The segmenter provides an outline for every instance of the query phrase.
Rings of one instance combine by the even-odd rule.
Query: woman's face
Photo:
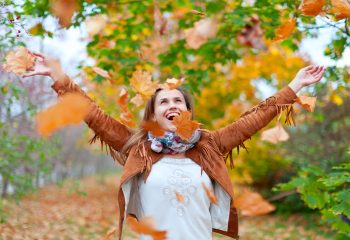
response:
[[[169,131],[175,131],[176,127],[173,125],[172,121],[174,117],[180,115],[180,112],[188,110],[186,104],[183,94],[177,89],[171,90],[163,90],[159,91],[156,97],[154,105],[154,119],[164,130]]]

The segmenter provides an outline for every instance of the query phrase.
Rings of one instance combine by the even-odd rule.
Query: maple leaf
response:
[[[154,27],[155,31],[161,35],[164,35],[166,31],[167,23],[166,19],[164,17],[161,12],[159,8],[159,5],[157,0],[155,0],[154,3]]]
[[[251,22],[252,23],[247,24],[244,28],[237,36],[237,41],[241,44],[245,46],[252,47],[258,49],[262,49],[262,50],[266,49],[266,46],[263,40],[263,31],[261,30],[259,17],[255,15],[250,18]]]
[[[73,16],[74,12],[78,10],[79,6],[76,0],[51,0],[51,10],[52,14],[58,17],[60,25],[64,27],[68,27],[70,25],[72,16]]]
[[[107,79],[110,79],[110,76],[108,72],[98,67],[93,67],[92,70],[99,75]]]
[[[273,128],[263,131],[261,136],[261,140],[268,141],[275,144],[281,141],[285,141],[289,139],[289,135],[285,130],[281,124],[277,124],[277,126]]]
[[[152,218],[148,217],[146,217],[142,219],[138,222],[135,218],[131,217],[127,217],[126,222],[130,227],[133,231],[139,234],[149,235],[154,238],[152,239],[159,240],[165,240],[167,232],[165,231],[160,231],[155,229],[154,226],[154,222]]]
[[[185,200],[183,195],[182,195],[178,192],[176,191],[175,193],[177,201],[181,203],[184,203]]]
[[[300,96],[294,100],[296,101],[296,102],[302,106],[302,107],[308,111],[313,112],[314,110],[315,105],[317,97]]]
[[[157,82],[153,82],[152,79],[151,73],[144,71],[140,70],[136,70],[133,74],[131,79],[130,80],[130,84],[133,90],[138,93],[140,94],[146,99],[153,95],[158,87],[158,83]]]
[[[184,31],[186,42],[189,47],[194,49],[198,49],[201,46],[208,41],[209,38],[215,37],[216,34],[218,30],[218,24],[216,20],[211,18],[205,18],[195,23],[193,28],[187,29]]]
[[[194,132],[199,126],[200,125],[197,121],[193,121],[191,118],[191,112],[189,111],[182,111],[180,114],[180,115],[174,117],[173,121],[172,121],[176,129],[175,133],[177,133],[181,138],[185,140],[189,140],[192,136]]]
[[[294,18],[292,18],[290,19],[279,27],[275,32],[275,36],[274,41],[282,40],[287,38],[294,32],[296,25],[296,19]]]
[[[241,214],[244,216],[255,216],[262,215],[266,214],[275,210],[275,207],[272,205],[267,201],[259,194],[246,189],[244,189],[243,193],[235,199],[235,204],[234,204],[237,208],[241,210]]]
[[[303,0],[300,6],[299,7],[300,12],[301,10],[302,15],[309,16],[317,16],[322,10],[323,5],[324,7],[325,1],[326,0]]]
[[[142,127],[146,130],[151,132],[154,136],[159,137],[164,136],[165,132],[159,125],[158,122],[150,121],[145,121],[142,123]]]
[[[8,72],[13,72],[18,75],[21,75],[34,66],[35,57],[31,54],[29,52],[26,48],[21,46],[22,47],[18,47],[15,51],[11,51],[7,54],[6,58],[6,62],[3,66],[4,70]]]
[[[128,93],[125,88],[122,88],[120,92],[119,97],[117,100],[118,105],[120,106],[121,112],[120,117],[120,121],[125,125],[131,127],[135,126],[135,124],[133,120],[133,116],[128,107],[128,97],[129,97]]]
[[[331,1],[332,5],[331,12],[332,13],[335,15],[336,21],[343,20],[341,19],[349,18],[350,16],[350,3],[346,0],[333,0]]]
[[[179,87],[184,81],[184,78],[179,79],[173,78],[169,78],[171,79],[167,79],[165,83],[162,87],[163,88],[169,90],[175,89]]]
[[[42,135],[47,136],[57,129],[61,128],[70,124],[77,124],[84,120],[85,116],[87,115],[90,110],[90,103],[88,99],[83,96],[79,94],[73,93],[68,93],[59,99],[57,103],[46,110],[37,114],[37,127],[38,133]]]
[[[212,190],[208,187],[206,186],[204,182],[202,182],[202,185],[211,203],[216,204],[217,204],[217,199],[215,195]]]
[[[95,35],[100,33],[105,27],[108,21],[108,19],[107,15],[103,14],[99,14],[91,17],[86,20],[85,19],[85,23],[89,36],[92,37]]]

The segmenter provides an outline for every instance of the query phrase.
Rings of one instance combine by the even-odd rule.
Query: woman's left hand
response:
[[[290,82],[289,87],[291,87],[296,93],[302,88],[306,86],[308,86],[317,82],[321,80],[325,71],[326,68],[323,66],[319,66],[311,65],[304,68],[300,69],[294,79]]]

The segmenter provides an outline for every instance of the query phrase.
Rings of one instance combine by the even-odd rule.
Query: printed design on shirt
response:
[[[193,185],[192,184],[192,179],[189,174],[180,169],[175,169],[168,179],[167,185],[163,190],[163,194],[168,198],[170,202],[172,207],[176,208],[177,214],[177,215],[181,217],[184,216],[185,210],[185,209],[190,203],[190,196],[194,194],[197,190],[195,186]],[[177,192],[183,196],[183,201],[178,201],[176,196],[176,192]]]

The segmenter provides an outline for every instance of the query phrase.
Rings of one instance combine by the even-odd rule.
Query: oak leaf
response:
[[[142,219],[138,222],[136,218],[131,217],[127,217],[126,222],[130,227],[133,231],[139,234],[150,235],[155,240],[165,240],[167,232],[165,231],[156,230],[154,226],[154,222],[152,218],[148,217],[146,217]]]
[[[194,49],[198,49],[200,47],[205,43],[211,38],[215,37],[216,34],[218,30],[218,24],[216,20],[212,18],[205,18],[195,23],[193,27],[184,31],[186,42],[189,47]]]
[[[78,2],[75,0],[51,0],[51,10],[52,14],[58,17],[60,25],[64,27],[68,27],[71,23],[71,19],[75,11],[77,11],[79,7]]]
[[[278,125],[274,127],[267,130],[263,131],[261,136],[261,140],[267,141],[275,144],[279,142],[288,140],[289,139],[289,135],[285,130],[281,124],[276,124]]]
[[[321,13],[323,7],[325,3],[325,0],[303,0],[300,6],[299,7],[300,12],[301,10],[302,15],[309,16],[316,16]]]
[[[144,71],[140,70],[136,70],[133,74],[131,79],[130,80],[130,84],[133,90],[138,93],[142,95],[142,97],[146,99],[153,95],[158,87],[158,83],[157,82],[153,82],[152,79],[151,73]]]
[[[6,62],[3,66],[4,70],[8,72],[13,72],[18,75],[21,75],[34,66],[35,57],[31,54],[29,52],[26,48],[21,46],[22,47],[18,47],[15,51],[11,51],[7,54],[6,58]]]
[[[217,199],[215,195],[212,190],[208,187],[206,186],[204,182],[202,182],[202,185],[211,203],[216,204],[217,204]]]
[[[176,191],[175,193],[177,201],[181,203],[184,203],[185,200],[183,195]]]
[[[83,121],[85,117],[90,111],[90,103],[88,99],[81,95],[74,93],[68,93],[59,99],[57,103],[44,111],[37,114],[37,129],[39,134],[46,136],[50,135],[55,130],[66,126],[72,124],[77,124]]]
[[[254,216],[263,215],[271,212],[275,210],[275,207],[267,201],[259,194],[246,189],[244,189],[243,193],[236,198],[235,201],[235,205],[237,209],[241,210],[241,214],[244,216]]]
[[[164,136],[165,132],[164,129],[161,128],[157,122],[151,121],[145,121],[142,123],[142,127],[146,130],[151,132],[154,136],[159,137]]]
[[[308,111],[313,112],[314,110],[315,105],[317,97],[300,96],[294,100],[299,104],[305,109]]]
[[[341,19],[349,18],[350,16],[350,3],[346,0],[333,0],[331,1],[332,5],[331,12],[332,13],[335,15],[336,21],[343,20]]]
[[[288,38],[294,31],[296,27],[296,19],[294,18],[292,18],[290,19],[279,27],[275,32],[275,36],[274,41],[282,40]]]
[[[189,111],[182,111],[180,114],[180,115],[174,117],[173,121],[172,121],[176,129],[175,133],[179,135],[182,139],[187,140],[189,140],[192,136],[194,132],[199,126],[200,125],[198,122],[191,119],[192,113]]]

